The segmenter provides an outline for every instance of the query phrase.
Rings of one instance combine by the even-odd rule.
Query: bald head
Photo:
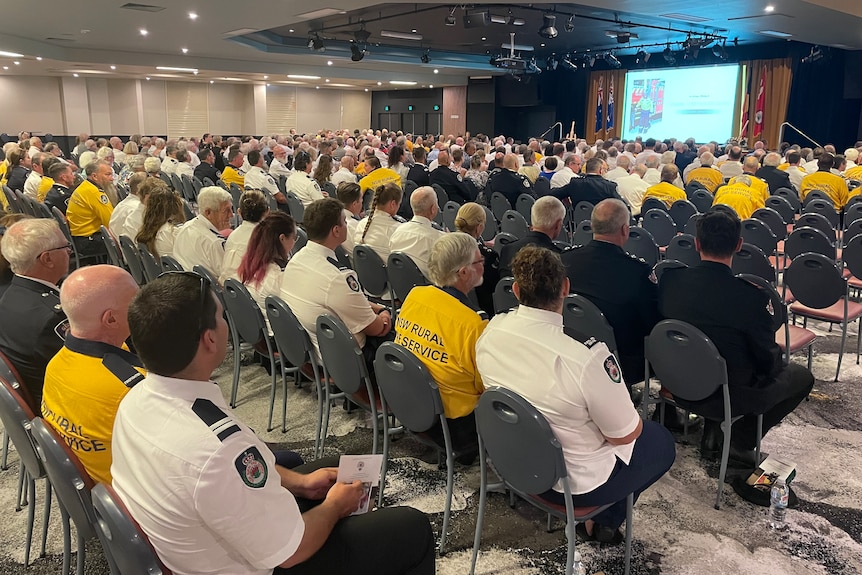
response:
[[[605,199],[596,205],[591,217],[591,223],[594,239],[612,243],[622,247],[628,238],[630,215],[629,211],[625,203],[617,199]]]
[[[754,156],[749,156],[744,159],[743,165],[743,173],[753,174],[757,171],[760,165],[758,157]]]
[[[69,320],[71,334],[79,338],[106,343],[120,347],[130,334],[127,315],[129,305],[138,290],[138,286],[130,274],[119,267],[107,265],[97,265],[81,268],[70,274],[62,286],[60,293],[61,304]]]
[[[513,171],[518,171],[519,165],[517,154],[509,153],[504,155],[503,162],[503,167],[508,170]]]
[[[437,161],[439,166],[450,166],[450,157],[448,152],[444,151],[440,151],[437,157]]]
[[[676,165],[672,164],[667,164],[662,167],[661,174],[661,181],[666,182],[673,183],[677,178],[679,174],[679,171]]]

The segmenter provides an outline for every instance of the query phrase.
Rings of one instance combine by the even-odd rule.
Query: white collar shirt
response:
[[[555,172],[550,181],[551,188],[560,188],[568,184],[571,180],[577,176],[577,175],[570,167],[566,166]]]
[[[249,241],[252,233],[257,224],[243,220],[238,227],[231,232],[224,244],[224,257],[221,274],[218,281],[223,285],[225,280],[230,277],[234,277],[243,258],[247,251]]]
[[[257,285],[253,282],[244,284],[250,294],[257,304],[260,309],[267,327],[268,333],[271,337],[273,335],[265,305],[265,301],[268,296],[274,296],[281,297],[281,285],[283,269],[278,264],[271,262],[266,269],[265,275]],[[237,269],[227,275],[226,279],[234,279],[241,282]]]
[[[538,409],[546,418],[563,450],[573,494],[583,494],[594,490],[608,479],[618,459],[628,465],[634,448],[634,442],[614,447],[605,437],[620,438],[630,434],[637,428],[640,418],[633,406],[617,362],[603,342],[587,347],[563,333],[562,316],[558,313],[519,305],[515,310],[493,317],[476,344],[476,362],[486,389],[496,385],[517,392]],[[563,491],[559,482],[554,489]]]
[[[269,174],[275,178],[279,177],[283,175],[288,178],[292,172],[278,159],[273,157],[269,170]]]
[[[310,241],[291,258],[282,275],[280,295],[309,334],[311,340],[319,354],[316,326],[317,317],[324,314],[334,314],[343,322],[356,339],[359,346],[364,347],[366,339],[362,330],[375,321],[376,316],[363,292],[354,271],[340,266],[333,251],[321,244]]]
[[[415,215],[411,220],[397,227],[390,238],[390,248],[392,252],[398,251],[407,254],[414,262],[426,278],[430,277],[428,265],[432,247],[437,240],[444,235],[444,232],[433,228],[432,223],[427,217]]]
[[[134,241],[143,224],[143,221],[146,209],[146,205],[139,201],[138,204],[129,211],[124,221],[120,220],[119,223],[122,229],[121,234],[129,237]]]
[[[722,163],[718,168],[724,178],[729,178],[739,176],[743,174],[741,162],[729,160]]]
[[[161,164],[160,168],[162,173],[168,174],[172,174],[176,173],[179,162],[174,158],[169,156],[164,158]]]
[[[280,192],[274,178],[268,174],[260,167],[254,166],[246,173],[244,183],[246,188],[258,189],[271,196],[274,196]]]
[[[215,383],[166,378],[151,373],[126,395],[117,412],[112,439],[112,485],[167,567],[176,575],[267,575],[296,552],[304,534],[304,522],[294,497],[281,485],[273,454],[251,429],[237,419],[225,402],[219,387]]]
[[[184,174],[190,178],[194,177],[194,168],[190,163],[186,162],[177,162],[175,170],[176,175],[181,178]]]
[[[318,183],[307,173],[303,171],[294,171],[288,178],[286,184],[287,191],[294,193],[306,208],[312,203],[325,197]]]
[[[138,196],[130,194],[118,203],[115,207],[111,215],[109,222],[109,228],[112,234],[117,237],[124,233],[124,225],[129,216],[134,210],[143,205]],[[135,237],[130,238],[135,242]]]
[[[174,245],[174,256],[185,269],[191,271],[197,265],[203,266],[216,278],[221,276],[225,253],[224,246],[225,240],[214,227],[211,222],[202,215],[198,215],[183,226],[178,233]]]
[[[651,185],[645,182],[636,174],[632,174],[616,180],[617,190],[621,197],[627,201],[631,207],[633,216],[640,214],[643,201],[643,197],[646,191]]]
[[[349,170],[341,166],[331,177],[331,181],[337,188],[339,184],[344,183],[357,183],[357,179],[354,173]]]
[[[791,183],[798,191],[801,187],[802,179],[808,174],[801,167],[797,166],[789,166],[787,170],[788,175]]]
[[[609,171],[603,176],[607,179],[611,181],[615,181],[623,177],[627,177],[630,173],[625,168],[619,167],[615,167]]]
[[[23,193],[35,200],[38,200],[38,190],[41,184],[42,176],[34,170],[31,170],[26,179],[23,188]]]
[[[647,169],[642,178],[644,182],[650,185],[656,185],[661,182],[661,173],[658,169],[654,168],[647,168]]]
[[[370,246],[381,258],[385,264],[391,251],[390,244],[390,238],[398,227],[402,224],[394,219],[391,215],[384,211],[378,209],[373,212],[373,218],[365,217],[358,223],[354,237],[354,242],[356,245],[363,244]],[[367,226],[368,230],[366,234],[365,231]]]
[[[346,209],[343,210],[347,227],[347,232],[345,240],[341,245],[346,250],[352,261],[353,249],[355,246],[354,238],[358,224],[361,218],[358,218]]]
[[[166,256],[173,256],[173,247],[178,233],[181,227],[167,222],[158,230],[155,240],[155,247],[159,257]]]

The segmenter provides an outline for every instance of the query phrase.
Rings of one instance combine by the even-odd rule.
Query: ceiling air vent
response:
[[[119,7],[121,8],[138,11],[156,13],[165,10],[165,8],[160,6],[156,6],[137,3],[127,3]]]

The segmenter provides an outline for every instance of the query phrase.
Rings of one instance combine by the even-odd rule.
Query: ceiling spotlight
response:
[[[575,15],[571,15],[567,20],[566,25],[565,23],[564,30],[568,33],[570,33],[574,31],[574,23]]]
[[[566,55],[560,60],[560,64],[566,69],[572,71],[577,71],[578,67],[576,63],[573,62],[570,56]]]
[[[371,34],[365,29],[363,24],[363,26],[361,29],[356,31],[353,33],[355,41],[361,44],[366,44]]]
[[[635,63],[637,64],[646,63],[650,55],[642,49],[639,49],[635,56]]]
[[[194,20],[196,20],[198,17],[197,13],[193,12],[189,12],[188,15],[189,19]]]
[[[549,70],[556,70],[559,62],[555,54],[552,54],[546,58],[546,68]]]
[[[728,56],[726,50],[726,46],[725,48],[726,41],[720,45],[717,41],[712,50],[713,55],[720,60],[723,61],[727,60]]]
[[[319,52],[324,52],[326,48],[323,41],[317,33],[315,33],[309,37],[307,45],[309,49]]]
[[[142,28],[142,29],[139,30],[140,35],[145,36],[149,35],[147,30]]]
[[[556,16],[552,14],[543,14],[543,23],[538,32],[541,37],[549,39],[553,39],[558,35],[558,31],[555,27]]]
[[[424,53],[421,55],[420,59],[423,64],[427,64],[430,63],[431,59],[429,54],[429,50],[426,49]]]
[[[676,65],[676,59],[669,45],[668,45],[663,52],[663,57],[666,63],[670,65]]]
[[[187,54],[188,52],[188,48],[181,48],[181,50],[183,54]]]
[[[366,53],[365,49],[360,47],[357,43],[351,41],[350,45],[351,55],[351,60],[355,62],[361,61],[364,57]]]
[[[448,16],[445,19],[445,25],[448,26],[455,26],[456,24],[456,19],[454,15],[457,7],[453,7],[450,12]]]
[[[605,62],[612,68],[621,68],[621,63],[617,57],[611,52],[608,52],[604,58]]]
[[[590,68],[593,68],[595,66],[596,58],[595,56],[590,56],[588,59],[589,64]]]
[[[111,65],[110,68],[112,70],[116,70],[116,66],[115,65]]]

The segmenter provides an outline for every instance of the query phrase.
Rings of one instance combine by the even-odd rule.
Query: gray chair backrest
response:
[[[180,178],[182,190],[182,194],[185,199],[190,202],[196,201],[196,196],[194,184],[192,178],[187,175],[188,174],[183,174]]]
[[[787,228],[782,216],[774,209],[770,207],[766,207],[758,209],[752,213],[752,218],[759,220],[768,226],[771,231],[776,237],[778,241],[784,240],[787,236]]]
[[[773,195],[784,199],[791,207],[794,211],[794,213],[800,213],[802,205],[798,193],[794,190],[787,188],[778,188]],[[771,207],[767,198],[766,205]]]
[[[165,173],[160,171],[159,174],[159,178],[167,185],[172,189],[173,189],[173,183],[169,175]]]
[[[784,246],[784,251],[786,255],[792,259],[809,252],[821,254],[834,261],[836,253],[835,247],[827,236],[820,230],[806,226],[795,229],[786,240]]]
[[[812,212],[808,212],[799,216],[794,225],[795,230],[802,227],[811,227],[819,230],[829,238],[831,242],[834,242],[836,238],[835,226],[833,226],[829,219],[820,213]]]
[[[232,198],[232,200],[234,211],[238,210],[240,198],[244,190],[236,183],[231,183],[228,188],[228,190]]]
[[[659,261],[659,249],[651,233],[646,229],[635,226],[630,228],[629,237],[624,246],[625,251],[629,253],[645,260],[649,265],[653,266]]]
[[[501,232],[495,236],[493,249],[499,254],[502,250],[503,246],[516,242],[519,239],[512,234],[504,232]]]
[[[158,277],[164,270],[161,264],[149,250],[145,243],[138,242],[138,250],[147,282],[152,281]]]
[[[550,181],[546,178],[542,177],[538,177],[533,184],[533,190],[536,197],[539,198],[550,195],[551,191]]]
[[[671,239],[667,247],[665,255],[667,259],[679,261],[691,267],[699,264],[701,260],[700,254],[696,249],[694,236],[687,234],[680,234]]]
[[[287,176],[283,175],[279,175],[276,179],[276,184],[278,189],[281,193],[286,194],[287,190],[286,188]]]
[[[192,183],[194,194],[195,202],[197,199],[197,197],[200,191],[204,186],[204,183],[196,176],[192,176]],[[211,181],[208,185],[212,185]]]
[[[31,421],[35,416],[31,408],[19,392],[20,386],[17,382],[12,383],[5,377],[0,377],[0,421],[8,435],[27,471],[34,479],[44,476],[44,469],[36,452],[30,433]]]
[[[109,258],[111,264],[118,267],[122,267],[122,259],[120,256],[119,249],[114,238],[113,237],[105,226],[101,226],[100,231],[106,247]]]
[[[432,187],[435,191],[437,195],[438,201],[438,208],[442,211],[446,204],[449,200],[448,194],[445,190],[441,185],[434,183],[436,184],[432,184]]]
[[[854,221],[849,224],[844,232],[843,237],[843,242],[845,246],[849,244],[850,240],[851,240],[858,235],[862,234],[862,215],[860,215],[860,218]]]
[[[816,253],[805,253],[794,258],[790,265],[784,272],[784,281],[793,294],[795,299],[805,306],[818,309],[826,308],[834,304],[847,295],[847,280],[842,276],[842,272],[834,262],[824,255]]]
[[[572,240],[574,245],[585,245],[593,239],[593,232],[590,220],[583,220],[577,224]]]
[[[519,239],[524,237],[529,231],[529,227],[525,219],[519,212],[510,209],[505,211],[501,220],[500,221],[502,232],[511,234]]]
[[[146,279],[140,254],[136,246],[128,236],[122,235],[119,238],[120,247],[127,266],[132,276],[139,285],[145,285]]]
[[[496,219],[493,216],[491,209],[487,206],[482,206],[486,216],[485,226],[481,235],[481,238],[485,241],[490,241],[494,239],[498,232],[498,227]]]
[[[827,193],[819,189],[815,189],[808,192],[805,196],[804,200],[802,200],[802,204],[803,210],[813,201],[818,200],[824,201],[832,205],[832,209],[834,210],[834,203]]]
[[[778,239],[767,224],[760,220],[752,218],[741,221],[741,234],[743,241],[758,246],[766,255],[773,255],[777,247]]]
[[[242,340],[253,345],[266,336],[267,331],[261,310],[244,285],[237,280],[232,278],[226,280],[224,286],[224,297],[227,310],[231,317],[239,335]]]
[[[665,203],[657,198],[651,197],[647,197],[643,202],[641,208],[641,213],[644,214],[651,209],[657,209],[665,212],[669,211]]]
[[[288,206],[288,210],[290,214],[294,219],[297,224],[303,223],[304,211],[304,206],[297,196],[292,192],[287,192],[286,197]]]
[[[112,557],[122,575],[162,575],[168,572],[161,563],[144,532],[139,527],[125,506],[111,487],[100,483],[93,488],[91,494],[95,520],[95,529],[103,546]]]
[[[24,213],[25,211],[18,198],[12,190],[5,184],[2,186],[2,190],[6,198],[9,205],[10,209],[13,213]]]
[[[590,202],[584,201],[580,201],[573,207],[572,218],[573,222],[580,222],[584,220],[591,220],[592,213],[594,209],[594,205]]]
[[[531,223],[531,213],[532,207],[535,202],[535,198],[528,194],[520,194],[517,199],[516,204],[516,209],[525,219],[528,223]]]
[[[501,221],[506,211],[514,209],[513,207],[505,196],[499,192],[493,192],[490,199],[491,209],[497,221]]]
[[[386,266],[382,259],[369,245],[359,244],[354,247],[353,256],[354,268],[358,276],[359,281],[362,286],[368,293],[377,294],[383,294],[388,288],[388,276]]]
[[[209,283],[211,288],[220,302],[227,315],[227,306],[223,290],[218,282],[218,279],[206,267],[199,265],[195,265],[192,271],[206,278]]]
[[[862,277],[862,235],[858,234],[849,239],[842,253],[842,260],[853,275],[857,278]]]
[[[773,209],[780,214],[786,225],[794,222],[796,211],[788,200],[784,197],[776,195],[772,195],[765,200],[765,206]]]
[[[362,353],[355,339],[340,319],[328,314],[318,316],[316,323],[316,331],[321,358],[327,373],[337,387],[348,394],[355,394],[364,388],[364,380],[367,375],[367,371]]]
[[[658,263],[654,266],[653,272],[655,276],[658,283],[660,283],[663,274],[666,270],[671,269],[676,269],[688,267],[686,264],[680,261],[670,259],[666,259]]]
[[[444,411],[438,387],[425,366],[412,352],[403,347],[392,342],[385,342],[377,350],[374,362],[374,371],[381,394],[387,406],[395,416],[406,428],[415,433],[425,432],[438,422]]]
[[[296,230],[297,234],[297,238],[291,255],[295,255],[298,251],[307,245],[308,237],[306,231],[302,228],[297,227]]]
[[[824,216],[833,228],[838,228],[840,224],[839,214],[836,212],[834,204],[830,200],[822,199],[814,199],[806,202],[803,210],[803,214],[816,213]],[[805,200],[809,200],[808,196]]]
[[[736,218],[739,218],[738,214],[735,209],[728,205],[719,203],[720,204],[714,204],[710,209],[710,211],[721,211],[726,213]]]
[[[170,176],[172,187],[177,194],[184,195],[184,190],[183,186],[182,181],[179,176],[175,173],[169,175]]]
[[[295,366],[300,366],[313,357],[313,348],[309,335],[284,301],[276,296],[268,296],[265,301],[265,306],[267,315],[273,335],[279,350],[290,363]]]
[[[694,191],[691,197],[691,203],[696,207],[698,212],[704,213],[708,211],[712,205],[714,198],[713,194],[705,189],[699,189]]]
[[[653,208],[644,213],[643,222],[643,227],[651,233],[655,241],[658,246],[667,246],[671,240],[677,233],[677,229],[675,224],[666,210]]]
[[[552,488],[559,479],[567,477],[567,471],[561,446],[544,416],[519,394],[505,388],[495,387],[486,390],[482,395],[475,410],[478,433],[481,437],[485,451],[493,462],[495,469],[505,481],[517,491],[528,494],[540,494]]]
[[[390,253],[387,264],[387,276],[397,299],[404,301],[414,286],[426,286],[430,283],[424,276],[414,261],[407,254],[396,251]]]
[[[442,215],[443,225],[450,231],[456,231],[456,226],[455,222],[460,205],[453,201],[448,201],[445,205],[442,211]]]
[[[678,320],[663,320],[655,326],[645,342],[645,354],[657,377],[674,396],[691,401],[703,400],[710,396],[720,387],[727,384],[727,374],[725,361],[709,338],[694,326]]]
[[[495,313],[503,313],[518,306],[519,302],[513,291],[512,286],[514,282],[514,277],[505,277],[500,279],[495,287],[493,298],[494,309]]]
[[[748,243],[743,243],[739,251],[733,257],[731,269],[735,275],[741,274],[758,276],[770,282],[775,282],[776,278],[775,268],[773,267],[765,253],[758,246]]]
[[[161,258],[161,263],[164,271],[184,271],[183,267],[176,259],[171,256],[163,255]]]
[[[204,177],[202,181],[202,185],[203,187],[207,187],[216,185],[217,184],[210,179],[211,178],[205,177]],[[218,179],[220,185],[224,185],[223,184],[220,179],[219,181]]]
[[[672,219],[676,225],[679,232],[683,232],[685,225],[691,217],[698,212],[698,208],[691,202],[687,200],[676,200],[671,206],[669,213]]]
[[[95,520],[90,493],[94,483],[76,456],[61,437],[39,416],[31,421],[31,432],[48,478],[60,502],[73,521],[80,537],[87,541],[96,535],[93,526]]]
[[[187,200],[183,199],[182,200],[184,216],[187,222],[195,217],[194,211],[192,210],[191,206]]]
[[[592,338],[604,343],[612,353],[617,351],[617,347],[613,329],[600,309],[587,298],[578,294],[570,294],[564,299],[563,314],[563,322],[566,333],[571,337],[583,343]]]
[[[858,202],[851,205],[849,204],[845,208],[845,214],[844,219],[845,229],[849,229],[849,226],[854,222],[862,218],[862,203]]]

